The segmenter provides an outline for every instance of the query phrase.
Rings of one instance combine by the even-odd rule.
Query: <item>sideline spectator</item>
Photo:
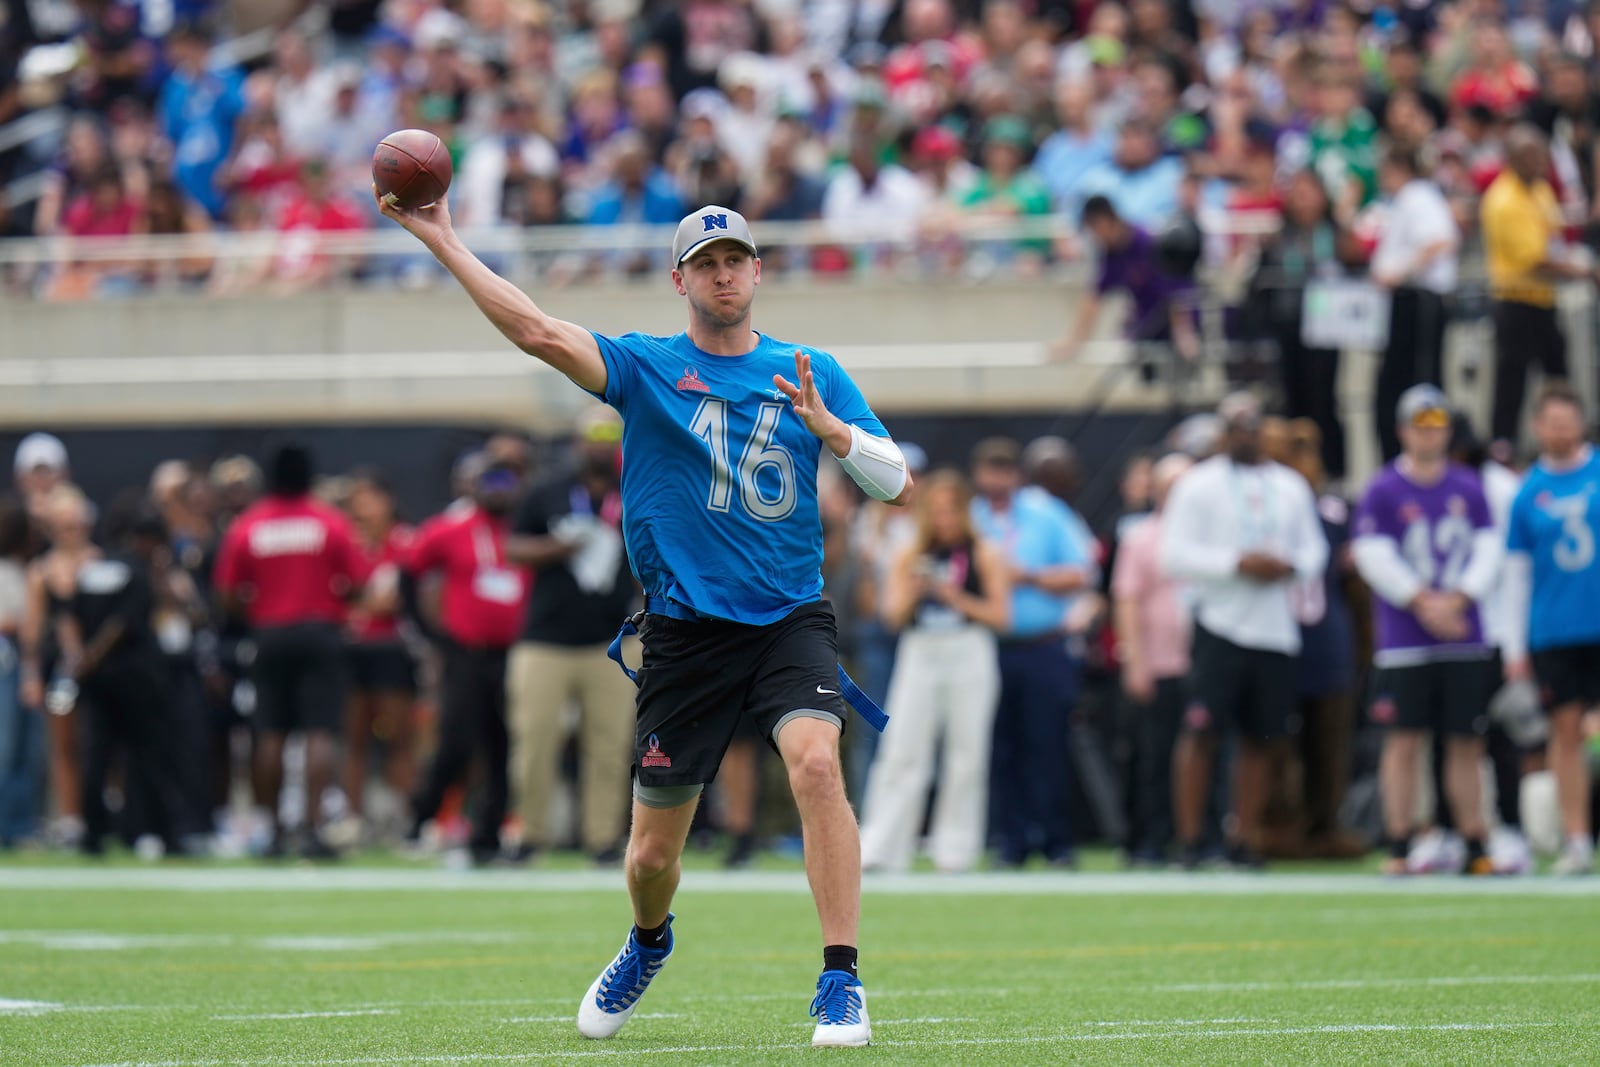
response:
[[[1404,452],[1373,479],[1357,512],[1353,557],[1363,579],[1372,589],[1378,634],[1371,718],[1386,730],[1380,768],[1385,830],[1388,840],[1387,874],[1406,874],[1414,830],[1420,748],[1427,733],[1447,735],[1445,776],[1450,812],[1467,846],[1464,874],[1491,874],[1479,781],[1493,683],[1477,605],[1489,593],[1504,557],[1477,474],[1449,462],[1451,411],[1439,388],[1421,383],[1403,393],[1395,415]]]
[[[532,587],[525,624],[509,658],[508,683],[512,778],[523,834],[522,859],[550,846],[550,807],[568,734],[566,719],[569,705],[576,704],[578,715],[580,845],[594,862],[608,866],[619,862],[628,817],[636,687],[608,656],[608,645],[639,600],[621,537],[621,420],[608,408],[586,411],[578,426],[575,467],[531,491],[518,508],[505,552],[507,561],[532,570]],[[637,642],[628,642],[625,651],[636,662]]]
[[[1191,623],[1178,584],[1164,574],[1159,563],[1162,509],[1174,483],[1194,464],[1186,455],[1173,454],[1160,459],[1151,470],[1151,491],[1155,508],[1148,518],[1134,523],[1122,537],[1111,582],[1123,694],[1136,720],[1133,773],[1136,783],[1134,824],[1129,843],[1129,861],[1134,865],[1164,866],[1172,839],[1172,755],[1187,699],[1187,678],[1190,668]]]
[[[521,627],[528,594],[528,574],[506,557],[512,506],[522,481],[515,469],[502,464],[486,464],[473,474],[470,499],[422,525],[402,574],[401,589],[407,613],[443,656],[437,748],[413,802],[413,822],[406,836],[411,845],[419,844],[423,826],[438,815],[448,788],[464,783],[475,755],[483,758],[485,793],[475,813],[469,846],[474,863],[488,863],[501,853],[500,831],[509,806],[509,739],[506,720],[507,657]],[[436,571],[443,581],[437,630],[422,612],[418,581]]]
[[[999,654],[1001,693],[995,719],[991,766],[991,821],[999,866],[1016,868],[1036,852],[1054,866],[1071,867],[1075,862],[1068,808],[1069,787],[1068,754],[1069,720],[1077,701],[1080,669],[1067,649],[1065,637],[1066,597],[1088,585],[1088,560],[1058,503],[1039,494],[1021,493],[1020,449],[1011,438],[989,438],[975,446],[972,454],[973,516],[979,535],[1002,549],[1009,567],[1012,590],[1009,628],[1001,635]]]
[[[1174,759],[1175,821],[1183,867],[1194,870],[1202,859],[1202,822],[1219,735],[1224,731],[1239,736],[1232,795],[1233,822],[1225,853],[1228,863],[1250,869],[1262,866],[1257,844],[1272,749],[1291,733],[1295,696],[1295,657],[1300,649],[1299,624],[1293,599],[1293,583],[1321,580],[1328,551],[1309,486],[1292,471],[1263,459],[1260,445],[1261,403],[1249,393],[1234,393],[1217,408],[1226,428],[1223,453],[1199,464],[1176,483],[1168,499],[1161,531],[1160,560],[1166,574],[1189,585],[1194,600],[1193,692]]]
[[[1320,458],[1320,431],[1310,419],[1297,419],[1287,423],[1283,464],[1301,475],[1312,488],[1329,553],[1322,581],[1302,585],[1302,647],[1297,663],[1300,728],[1296,741],[1299,768],[1295,815],[1293,854],[1325,859],[1350,859],[1366,854],[1367,845],[1340,828],[1340,809],[1350,778],[1350,757],[1355,725],[1356,654],[1352,591],[1364,593],[1350,556],[1351,506],[1345,498],[1329,489]]]
[[[886,595],[888,623],[900,632],[887,709],[891,722],[873,764],[861,829],[863,870],[907,871],[913,860],[938,756],[938,787],[932,815],[930,849],[936,868],[950,873],[971,869],[981,856],[985,831],[994,715],[1001,688],[994,633],[1009,630],[1011,605],[1009,566],[998,546],[979,538],[973,524],[971,491],[962,475],[949,471],[933,473],[919,489],[917,539],[898,554],[889,572]]]
[[[43,787],[44,757],[40,725],[37,716],[21,701],[21,632],[28,605],[27,575],[24,563],[29,531],[27,514],[20,500],[10,495],[0,497],[0,851],[32,838],[38,823],[38,799]]]
[[[416,787],[416,761],[413,711],[417,693],[416,667],[401,628],[400,570],[412,549],[414,529],[398,519],[394,492],[383,469],[365,466],[352,472],[346,508],[371,577],[346,619],[346,651],[351,683],[345,718],[345,754],[342,788],[357,830],[366,834],[374,828],[365,821],[369,756],[374,741],[382,741],[383,782],[397,799],[408,802]]]
[[[77,738],[78,726],[72,701],[51,698],[67,666],[60,640],[60,626],[69,608],[81,567],[101,555],[90,537],[94,523],[94,506],[73,486],[63,482],[50,491],[39,506],[50,548],[30,564],[28,572],[28,604],[22,627],[21,699],[25,708],[47,714],[48,772],[55,816],[47,834],[54,844],[69,848],[78,846],[83,834],[81,767]]]
[[[127,799],[137,791],[155,801],[150,824],[128,828],[136,835],[151,831],[161,838],[168,854],[185,852],[190,835],[200,827],[190,824],[177,764],[178,740],[187,733],[176,719],[168,665],[153,628],[156,604],[154,556],[168,535],[159,516],[124,513],[108,521],[108,540],[115,546],[109,554],[85,562],[77,572],[74,592],[63,615],[61,634],[62,655],[71,695],[80,718],[84,830],[80,846],[86,855],[101,856],[112,827],[105,797],[114,751],[124,751],[122,792]]]
[[[337,855],[321,834],[324,792],[336,780],[337,744],[346,704],[347,682],[341,629],[348,599],[358,594],[369,576],[367,566],[347,518],[312,497],[313,467],[310,453],[298,445],[285,445],[274,454],[265,498],[245,510],[225,533],[213,579],[226,613],[245,617],[251,628],[256,653],[250,669],[257,700],[254,717],[260,731],[256,744],[256,769],[274,826],[269,856],[283,856],[289,847],[280,812],[285,739],[292,733],[304,733],[306,746],[306,833],[300,849],[306,858],[327,859]]]

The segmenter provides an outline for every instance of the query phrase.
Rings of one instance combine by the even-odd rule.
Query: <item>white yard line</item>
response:
[[[862,886],[868,895],[1070,896],[1075,895],[1225,896],[1372,895],[1395,897],[1590,897],[1600,893],[1600,883],[1583,879],[1535,878],[1475,879],[1435,878],[1390,879],[1375,875],[1252,874],[1155,872],[1081,873],[1039,871],[941,875],[932,873],[868,876]],[[294,892],[299,891],[576,892],[623,891],[622,874],[612,871],[454,871],[439,869],[276,869],[260,867],[188,869],[166,868],[0,868],[0,891],[161,890],[203,892],[236,891]],[[810,893],[804,872],[688,871],[683,875],[683,890],[701,893]]]
[[[1095,1021],[1082,1024],[1091,1027],[1142,1027],[1179,1026],[1202,1026],[1232,1024],[1248,1024],[1264,1021],[1252,1018],[1219,1018],[1217,1019],[1191,1020],[1174,1019],[1160,1020]]]
[[[59,1003],[31,1000],[0,998],[0,1015],[15,1014],[21,1014],[32,1015],[63,1010],[63,1005]]]
[[[1472,1032],[1551,1028],[1559,1024],[1547,1022],[1511,1022],[1499,1023],[1387,1024],[1341,1024],[1314,1026],[1211,1030],[1182,1029],[1120,1033],[1065,1033],[1003,1037],[888,1040],[873,1042],[881,1047],[924,1048],[1066,1044],[1083,1042],[1324,1035]],[[509,1053],[406,1055],[404,1064],[531,1063],[560,1060],[740,1052],[787,1052],[797,1050],[794,1044],[737,1044],[658,1046],[635,1043],[624,1046],[574,1050]],[[297,1059],[269,1058],[139,1061],[77,1065],[81,1067],[362,1067],[403,1062],[387,1057]]]
[[[213,1021],[269,1021],[378,1016],[391,1016],[400,1014],[399,1009],[356,1009],[354,1010],[337,1010],[226,1015],[213,1015]]]
[[[0,930],[0,945],[21,944],[62,951],[108,952],[192,948],[252,948],[261,950],[301,953],[319,952],[340,953],[378,950],[413,944],[494,944],[535,941],[548,944],[549,938],[525,931],[467,932],[447,930],[425,931],[399,931],[354,935],[300,935],[244,936],[221,934],[127,934],[108,931],[54,930]]]
[[[1583,974],[1553,975],[1446,976],[1403,978],[1365,978],[1268,982],[1206,983],[1167,984],[1150,987],[1155,992],[1192,992],[1197,993],[1386,988],[1436,987],[1532,984],[1587,984],[1600,983],[1600,974]]]

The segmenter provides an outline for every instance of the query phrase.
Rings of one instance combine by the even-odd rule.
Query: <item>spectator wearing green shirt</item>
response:
[[[961,206],[969,216],[1005,219],[1047,216],[1052,208],[1048,190],[1035,174],[1025,167],[1034,144],[1024,120],[1012,115],[1001,115],[990,120],[985,127],[982,157],[982,169],[973,185],[962,198]],[[1038,267],[1049,254],[1049,239],[1037,238],[1002,244],[991,250],[1005,259],[1017,254],[1023,261],[1016,265]]]
[[[1358,78],[1350,72],[1326,66],[1318,75],[1316,98],[1317,117],[1310,130],[1310,165],[1331,195],[1336,220],[1347,225],[1358,210],[1372,200],[1376,191],[1377,123],[1362,105]]]

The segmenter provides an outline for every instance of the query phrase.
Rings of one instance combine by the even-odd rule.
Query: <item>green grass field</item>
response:
[[[1366,874],[1195,875],[1038,874],[868,880],[861,963],[876,1035],[872,1049],[811,1051],[806,1011],[820,962],[814,914],[798,871],[689,872],[678,903],[678,951],[619,1038],[599,1044],[580,1039],[572,1023],[577,999],[627,932],[620,874],[572,870],[476,873],[366,866],[335,869],[85,867],[65,862],[0,866],[0,1065],[540,1064],[641,1056],[654,1065],[791,1064],[836,1057],[891,1064],[1464,1063],[1590,1064],[1600,1062],[1600,883],[1546,880],[1386,882]]]

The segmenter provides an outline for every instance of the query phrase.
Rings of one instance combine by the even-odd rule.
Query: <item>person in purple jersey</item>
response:
[[[1372,480],[1358,508],[1353,555],[1359,573],[1375,593],[1376,644],[1372,718],[1388,730],[1379,767],[1385,829],[1390,844],[1386,872],[1403,875],[1414,830],[1419,749],[1429,731],[1446,734],[1445,776],[1447,800],[1468,852],[1463,874],[1490,874],[1478,768],[1484,754],[1488,700],[1495,687],[1490,649],[1485,641],[1477,604],[1492,588],[1504,557],[1479,477],[1470,469],[1448,462],[1451,416],[1448,399],[1436,386],[1421,383],[1401,396],[1396,414],[1402,453]]]

